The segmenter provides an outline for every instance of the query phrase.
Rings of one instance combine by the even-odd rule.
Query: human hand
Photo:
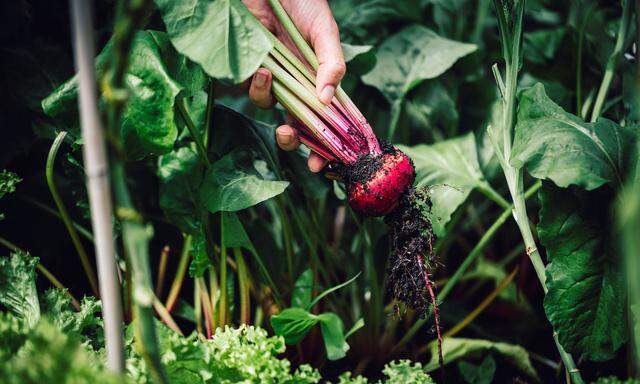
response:
[[[282,0],[282,4],[305,39],[310,43],[316,54],[319,62],[317,77],[316,93],[323,103],[329,104],[334,95],[337,86],[344,75],[346,68],[340,43],[338,28],[326,0]],[[297,51],[295,46],[273,12],[267,0],[242,0],[248,9],[293,52]],[[276,103],[271,91],[272,74],[267,70],[261,67],[253,76],[249,91],[249,97],[255,105],[261,108],[270,108]],[[280,148],[287,151],[295,150],[299,147],[300,143],[296,129],[289,123],[276,128],[276,140]],[[318,172],[326,165],[327,160],[312,151],[308,160],[308,167],[313,172]]]

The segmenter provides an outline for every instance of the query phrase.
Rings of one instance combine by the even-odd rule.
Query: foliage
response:
[[[330,0],[339,29],[348,72],[341,84],[380,136],[398,145],[411,157],[417,170],[416,188],[426,195],[436,240],[433,280],[438,282],[441,325],[461,333],[443,339],[446,377],[453,382],[563,381],[556,367],[559,346],[571,355],[585,381],[614,382],[627,374],[626,360],[638,372],[638,329],[627,320],[638,319],[636,285],[638,149],[637,58],[632,46],[637,27],[632,2],[526,0],[454,0]],[[140,216],[118,207],[113,216],[127,320],[131,319],[131,258],[122,243],[124,217],[146,223],[136,235],[147,241],[152,269],[158,303],[165,303],[168,290],[178,294],[168,314],[188,336],[184,337],[157,322],[161,357],[171,379],[178,383],[229,382],[294,382],[389,383],[432,382],[427,373],[438,370],[435,336],[424,329],[433,318],[420,319],[387,297],[388,233],[381,220],[356,216],[347,206],[344,190],[331,167],[318,176],[306,170],[306,147],[288,154],[278,150],[272,130],[286,119],[281,107],[257,111],[237,84],[249,78],[274,46],[272,37],[237,0],[156,0],[145,16],[145,28],[135,32],[130,53],[113,47],[114,2],[95,2],[97,58],[101,114],[111,100],[126,100],[121,125],[107,135],[111,160],[124,153],[128,187]],[[0,119],[6,128],[0,152],[0,245],[28,250],[0,258],[0,305],[0,339],[0,376],[8,382],[125,382],[104,372],[104,341],[100,301],[85,296],[76,312],[70,296],[88,293],[72,244],[52,209],[42,171],[52,135],[62,130],[70,132],[54,169],[56,184],[88,251],[93,249],[78,126],[77,91],[69,32],[69,9],[50,2],[15,2],[0,5],[5,22],[0,28],[0,88],[4,94]],[[133,383],[152,380],[141,354],[141,341],[127,325],[127,376]],[[110,89],[103,80],[107,64],[117,54],[129,58],[124,89]],[[35,275],[39,261],[69,290],[51,289],[37,296]],[[516,268],[519,274],[501,292],[494,292]],[[342,281],[361,272],[363,276],[336,292]],[[372,379],[339,372],[357,369]],[[522,39],[518,36],[519,8],[522,12]],[[158,256],[166,245],[170,250],[163,262]],[[597,98],[603,107],[591,118]],[[391,360],[406,356],[422,363]],[[541,261],[531,269],[528,255]]]
[[[20,252],[18,253],[13,253],[8,257],[4,257],[0,258],[0,303],[19,318],[25,321],[30,327],[35,325],[38,321],[40,317],[40,308],[35,283],[35,270],[38,259],[30,256],[29,254]]]

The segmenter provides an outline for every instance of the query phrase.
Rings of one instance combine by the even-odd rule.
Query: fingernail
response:
[[[255,79],[254,79],[256,87],[264,87],[266,84],[268,76],[267,75],[264,71],[260,70],[256,72]]]
[[[320,97],[320,99],[323,103],[328,104],[330,103],[333,97],[335,91],[335,87],[332,85],[326,85],[321,92]]]
[[[291,144],[293,140],[293,136],[289,133],[285,133],[283,134],[279,134],[279,140],[280,144],[285,145]]]

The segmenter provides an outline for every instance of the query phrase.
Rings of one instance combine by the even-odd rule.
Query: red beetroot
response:
[[[373,216],[382,216],[388,214],[397,207],[401,196],[413,183],[415,179],[415,171],[411,161],[403,152],[394,148],[393,151],[384,153],[375,158],[368,157],[357,161],[371,161],[372,172],[367,172],[366,177],[360,180],[354,180],[347,185],[349,204],[354,210],[362,214]]]

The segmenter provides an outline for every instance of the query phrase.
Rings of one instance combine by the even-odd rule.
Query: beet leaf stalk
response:
[[[274,47],[261,65],[273,74],[272,88],[275,97],[293,117],[302,143],[329,161],[341,174],[347,190],[349,205],[358,213],[368,216],[385,216],[385,221],[390,227],[392,246],[389,274],[390,290],[394,297],[415,309],[423,317],[431,304],[437,314],[437,305],[431,275],[434,258],[433,243],[435,239],[430,223],[423,214],[429,207],[428,198],[414,189],[415,171],[412,161],[403,152],[388,144],[379,142],[372,128],[353,102],[339,85],[336,89],[336,94],[329,104],[322,103],[316,95],[316,73],[319,63],[312,49],[298,30],[278,0],[269,0],[272,9],[304,58],[300,59],[270,33]],[[435,320],[439,346],[441,341],[439,318],[436,314]]]

